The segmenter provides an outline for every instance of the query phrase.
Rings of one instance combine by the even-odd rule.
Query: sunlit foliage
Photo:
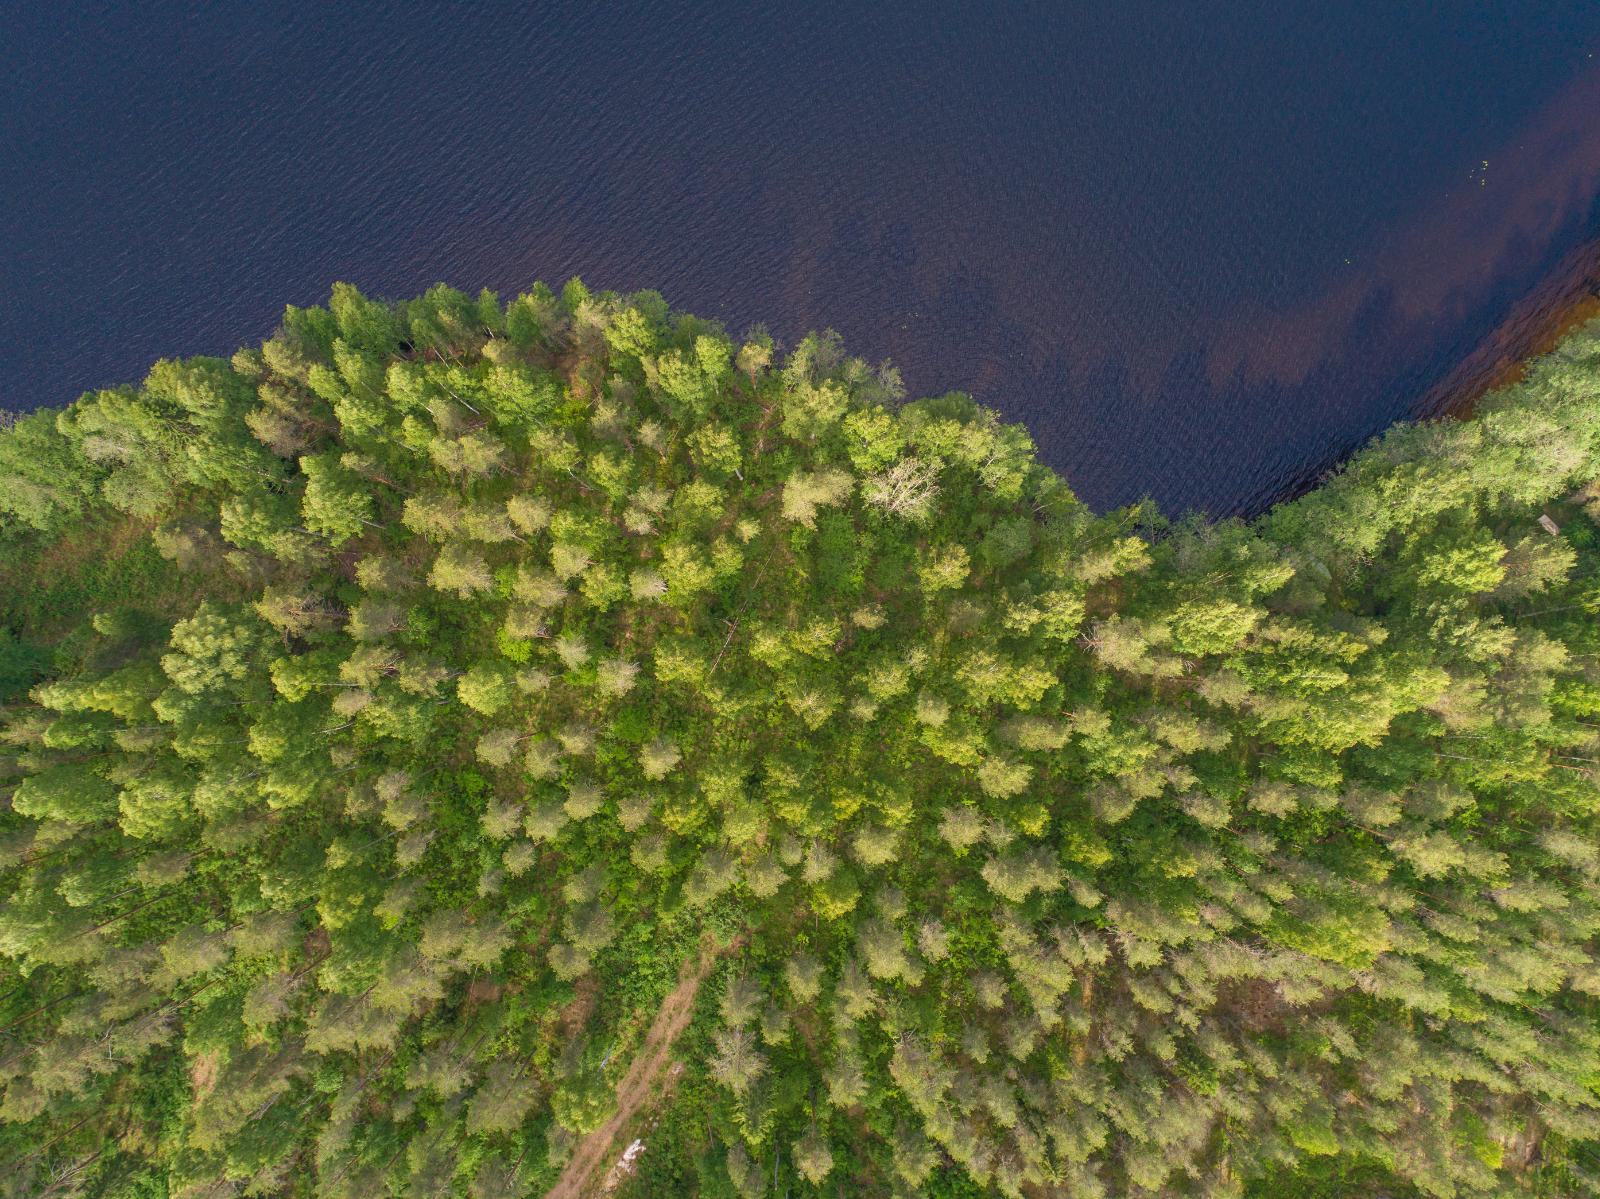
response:
[[[1073,1196],[1418,1193],[1428,1196],[1593,1193],[1599,1177],[1600,685],[1600,328],[1581,334],[1467,421],[1397,428],[1316,491],[1253,522],[1168,521],[1146,505],[1096,516],[1035,456],[1025,433],[957,394],[905,402],[897,374],[847,357],[832,334],[781,352],[759,331],[741,342],[648,294],[592,294],[577,282],[501,301],[440,288],[395,305],[337,286],[327,309],[290,309],[272,339],[231,359],[158,363],[142,387],[103,391],[0,431],[0,700],[0,1191],[33,1195],[519,1195],[540,1193],[616,1105],[616,1085],[679,970],[720,954],[681,1050],[688,1065],[631,1186],[636,1194]]]

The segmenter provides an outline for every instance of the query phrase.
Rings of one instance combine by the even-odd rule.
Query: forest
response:
[[[1397,426],[1308,493],[1249,521],[1173,517],[1145,504],[1097,515],[1036,455],[1028,433],[958,393],[909,400],[895,369],[851,358],[833,333],[781,348],[759,327],[740,339],[647,293],[592,292],[576,281],[503,300],[439,287],[397,303],[335,285],[327,307],[288,308],[274,336],[231,357],[159,361],[144,380],[11,421],[0,451],[0,1195],[123,1198],[543,1196],[616,1116],[626,1128],[567,1194],[594,1194],[631,1137],[644,1146],[611,1180],[617,1199],[824,1196],[1049,1199],[1580,1196],[1600,1190],[1600,322],[1578,332],[1462,420]],[[619,1084],[651,1052],[671,1060],[638,1112],[618,1111]],[[651,1034],[665,1002],[687,1005],[667,1042]]]

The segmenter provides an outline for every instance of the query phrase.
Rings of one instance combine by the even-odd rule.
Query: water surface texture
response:
[[[221,353],[270,333],[283,301],[317,302],[336,278],[388,295],[411,295],[435,280],[512,292],[537,278],[625,290],[647,287],[738,332],[760,319],[783,341],[831,324],[861,356],[894,359],[914,394],[961,387],[1030,427],[1044,454],[1098,508],[1150,494],[1168,508],[1257,509],[1403,415],[1600,224],[1600,4],[1587,0],[1450,3],[1392,0],[899,5],[462,4],[199,5],[149,0],[131,6],[12,5],[5,18],[8,66],[0,92],[0,406],[27,409],[140,375],[160,354]]]

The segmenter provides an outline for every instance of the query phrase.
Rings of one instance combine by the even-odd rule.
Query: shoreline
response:
[[[1566,254],[1536,287],[1513,305],[1508,315],[1419,397],[1412,406],[1364,440],[1295,473],[1227,513],[1206,513],[1209,521],[1234,517],[1253,523],[1282,505],[1293,503],[1327,483],[1372,442],[1400,424],[1471,417],[1479,398],[1522,380],[1533,362],[1555,349],[1569,333],[1600,316],[1600,238],[1598,234]]]
[[[1418,421],[1467,417],[1480,397],[1522,380],[1532,362],[1553,350],[1571,331],[1600,316],[1600,236],[1570,252],[1541,284],[1516,304],[1504,320],[1421,397],[1410,419]]]

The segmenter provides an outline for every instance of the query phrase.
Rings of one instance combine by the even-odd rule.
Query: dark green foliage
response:
[[[779,362],[762,333],[741,344],[656,297],[592,293],[576,282],[500,302],[440,288],[398,305],[337,286],[328,309],[289,309],[274,338],[231,359],[158,363],[142,388],[103,391],[0,432],[0,797],[0,1193],[163,1196],[540,1194],[616,1104],[616,1088],[685,972],[710,969],[677,1050],[686,1065],[625,1188],[634,1195],[1131,1196],[1580,1194],[1593,1191],[1599,1153],[1600,709],[1600,328],[1581,333],[1467,421],[1397,428],[1319,490],[1252,523],[1167,522],[1145,507],[1096,517],[1033,457],[1027,435],[957,394],[904,403],[897,375],[846,357],[835,336],[810,337]]]

